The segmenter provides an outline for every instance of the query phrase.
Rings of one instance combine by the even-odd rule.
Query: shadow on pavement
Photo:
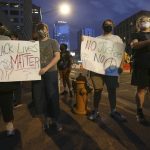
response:
[[[59,132],[57,132],[52,129],[47,130],[46,132],[48,136],[50,136],[56,144],[61,150],[85,150],[83,149],[90,150],[100,150],[99,146],[97,144],[93,139],[84,132],[82,128],[73,118],[63,111],[61,111],[61,115],[63,127],[63,131]]]
[[[114,129],[109,128],[103,119],[99,119],[98,122],[99,127],[102,129],[109,135],[113,138],[117,140],[123,147],[127,148],[127,146],[123,143],[121,139],[115,131],[112,130]]]
[[[145,144],[140,138],[140,137],[135,134],[130,128],[129,130],[129,126],[128,128],[124,123],[120,123],[119,121],[114,119],[120,127],[124,132],[127,137],[135,146],[137,150],[146,150],[150,149],[150,148],[148,148]]]
[[[17,133],[13,136],[8,136],[10,137],[6,136],[6,132],[4,131],[5,132],[0,132],[0,150],[22,150],[23,149],[22,146],[21,134],[20,133],[17,129],[16,132]]]
[[[75,96],[73,97],[72,98],[67,95],[62,95],[64,96],[60,96],[60,101],[61,101],[68,106],[69,106],[70,109],[72,109],[75,103]]]

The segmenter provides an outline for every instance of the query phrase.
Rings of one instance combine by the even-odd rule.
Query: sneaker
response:
[[[49,129],[55,129],[60,132],[61,130],[62,132],[62,128],[63,129],[61,124],[56,121],[51,121],[53,122],[46,122],[43,126],[43,130],[45,131]]]
[[[68,92],[64,90],[61,94],[61,95],[65,95],[69,93]]]
[[[14,127],[12,122],[8,122],[6,125],[6,132],[7,136],[11,136],[16,134],[15,133]]]
[[[50,128],[50,124],[45,123],[44,125],[43,123],[43,129],[44,131],[49,129]]]
[[[7,136],[14,136],[15,134],[15,130],[14,129],[12,130],[7,130],[6,132]]]
[[[50,118],[46,118],[44,121],[43,128],[43,130],[47,130],[51,127],[53,123],[51,119]]]
[[[121,114],[120,113],[116,111],[112,111],[110,114],[111,117],[119,121],[126,121],[126,117]]]
[[[14,108],[17,108],[22,106],[24,104],[14,104]]]
[[[89,120],[93,121],[97,120],[100,116],[99,117],[99,112],[97,112],[93,111],[88,117]]]
[[[59,123],[55,123],[56,129],[58,132],[62,131],[63,129],[62,125]]]
[[[139,112],[138,110],[136,117],[137,121],[141,123],[145,123],[146,121],[145,117],[142,110],[140,110]]]

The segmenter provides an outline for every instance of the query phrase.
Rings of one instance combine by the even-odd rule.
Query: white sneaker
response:
[[[8,122],[6,126],[7,136],[9,136],[15,135],[15,132],[14,127],[12,122],[9,122],[9,124]]]

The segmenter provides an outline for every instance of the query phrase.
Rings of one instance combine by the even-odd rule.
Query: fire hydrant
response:
[[[88,96],[88,92],[86,88],[86,86],[87,82],[86,77],[85,77],[80,73],[78,77],[77,77],[75,82],[74,83],[74,88],[76,103],[73,109],[73,111],[77,114],[83,115],[87,114],[88,110],[87,104]]]

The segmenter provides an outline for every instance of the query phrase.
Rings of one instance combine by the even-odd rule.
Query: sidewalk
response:
[[[118,104],[118,110],[127,117],[128,122],[124,123],[121,123],[114,120],[109,116],[109,106],[107,98],[103,96],[100,108],[102,119],[96,122],[92,122],[87,119],[87,116],[81,116],[73,114],[71,111],[72,100],[68,96],[64,97],[60,96],[61,114],[62,122],[64,129],[62,132],[58,133],[50,130],[46,133],[42,130],[42,126],[40,120],[32,117],[29,110],[27,106],[31,99],[31,93],[29,92],[24,94],[24,105],[14,110],[15,116],[15,126],[18,130],[17,135],[13,137],[6,137],[2,131],[4,130],[4,125],[0,119],[1,126],[0,131],[0,150],[21,150],[19,149],[28,150],[146,150],[150,149],[150,137],[148,133],[150,133],[150,127],[143,126],[137,123],[135,117],[135,113],[132,111],[127,111],[122,105]]]

